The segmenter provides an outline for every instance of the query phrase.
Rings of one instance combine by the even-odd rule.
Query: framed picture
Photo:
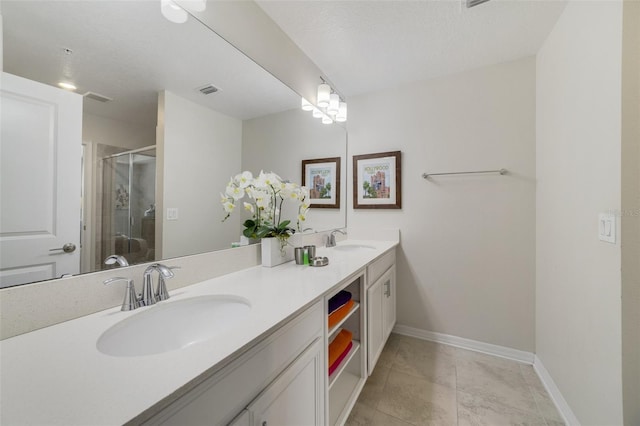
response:
[[[329,158],[306,160],[302,160],[302,185],[309,187],[310,199],[310,207],[315,208],[340,208],[340,157]]]
[[[353,173],[354,179],[353,198],[354,209],[401,209],[401,151],[353,156]]]

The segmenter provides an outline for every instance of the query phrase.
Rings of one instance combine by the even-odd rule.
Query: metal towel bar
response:
[[[470,174],[477,174],[496,173],[500,173],[498,174],[503,175],[508,172],[507,169],[502,168],[498,170],[475,171],[457,172],[435,173],[423,173],[422,176],[425,180],[432,176],[447,175]]]

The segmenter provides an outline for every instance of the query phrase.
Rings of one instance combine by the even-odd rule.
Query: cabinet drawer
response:
[[[395,249],[392,249],[383,255],[378,259],[369,265],[367,269],[367,286],[369,286],[379,279],[395,262]]]
[[[186,395],[173,403],[151,420],[147,424],[180,425],[212,425],[227,424],[242,410],[313,341],[323,333],[323,303],[319,302],[263,340],[219,372],[196,387]]]

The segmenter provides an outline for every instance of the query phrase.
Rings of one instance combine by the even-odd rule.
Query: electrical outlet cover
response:
[[[615,215],[607,213],[601,213],[599,216],[599,221],[598,225],[599,231],[599,240],[615,244],[616,240],[616,219]]]
[[[178,220],[178,208],[167,208],[167,220]]]

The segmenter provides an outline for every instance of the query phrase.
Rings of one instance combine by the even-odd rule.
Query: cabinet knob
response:
[[[262,426],[267,426],[267,421],[266,420],[262,422]]]
[[[390,297],[391,293],[391,291],[390,284],[391,284],[390,280],[387,280],[384,284],[386,287],[385,293],[384,293],[386,297]]]

